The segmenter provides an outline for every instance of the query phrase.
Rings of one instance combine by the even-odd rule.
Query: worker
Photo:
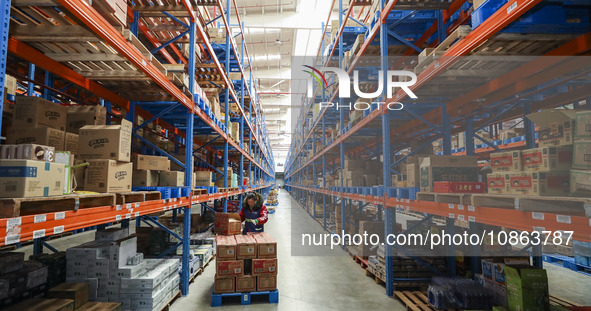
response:
[[[243,235],[249,232],[264,232],[264,225],[268,219],[267,210],[263,203],[263,198],[261,194],[254,192],[249,192],[245,197],[242,208],[240,212],[241,221],[245,223],[243,231]]]

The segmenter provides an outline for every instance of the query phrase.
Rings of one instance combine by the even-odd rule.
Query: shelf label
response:
[[[448,218],[454,219],[455,218],[455,214],[451,213],[449,213]]]
[[[18,243],[19,241],[20,243],[20,234],[14,234],[12,235],[7,235],[5,238],[5,245],[9,245]]]
[[[177,208],[177,204],[174,204],[173,207],[175,210]]]
[[[474,212],[475,211],[475,207],[471,205],[468,205],[467,210],[468,208],[468,211]]]
[[[54,219],[57,220],[65,219],[65,212],[58,212],[54,214]]]
[[[43,215],[35,215],[34,219],[34,223],[36,223],[45,222],[46,220],[46,214],[41,214]]]
[[[135,203],[135,208],[139,208],[140,207],[140,203],[138,202],[139,203]]]
[[[532,219],[539,220],[544,220],[544,215],[545,217],[544,213],[534,212],[532,212]]]
[[[120,215],[116,215],[116,221],[121,221],[122,220],[122,216]]]
[[[139,217],[140,215],[140,213],[139,212],[135,212],[135,217]]]
[[[163,206],[163,211],[166,211],[167,209],[167,207],[165,206]]]
[[[64,232],[64,227],[63,225],[61,226],[54,227],[53,234],[59,234]]]
[[[45,236],[45,229],[41,229],[39,230],[35,230],[33,233],[33,239],[41,238]]]
[[[116,205],[116,211],[121,211],[122,209],[122,205]]]
[[[517,9],[517,1],[514,2],[514,3],[510,5],[507,9],[507,14],[510,14],[516,7]]]
[[[457,219],[459,220],[463,220],[461,221],[465,220],[465,219],[464,215],[458,215]]]
[[[6,232],[9,232],[13,230],[13,228],[20,226],[22,224],[22,220],[21,217],[16,217],[18,218],[11,218],[7,219],[7,223],[6,225],[7,227]]]
[[[454,209],[454,204],[448,204],[448,208],[450,209]]]
[[[131,217],[131,214],[129,213],[127,214],[126,214],[125,218],[128,219],[132,218]]]
[[[571,224],[571,217],[566,215],[556,215],[556,220],[558,223],[562,223]]]
[[[131,209],[132,208],[132,204],[130,203],[126,204],[125,205],[126,209]]]
[[[474,216],[469,216],[468,219],[469,222],[475,222],[476,220]]]
[[[460,210],[464,210],[464,205],[459,204],[458,206],[457,204],[457,209]]]

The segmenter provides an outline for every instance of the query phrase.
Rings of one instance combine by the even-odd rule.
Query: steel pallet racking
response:
[[[576,78],[589,74],[589,67],[571,56],[588,54],[591,49],[591,29],[568,36],[560,36],[546,28],[540,33],[530,28],[530,40],[506,30],[523,15],[533,12],[542,0],[516,0],[500,2],[502,6],[472,30],[466,24],[473,9],[465,0],[443,1],[411,1],[381,0],[379,9],[365,32],[365,39],[358,51],[354,51],[350,63],[343,63],[346,23],[358,2],[350,1],[348,9],[343,10],[343,0],[338,0],[339,27],[328,54],[324,56],[325,40],[323,40],[313,65],[323,67],[329,64],[345,69],[350,75],[379,38],[379,69],[385,74],[389,68],[409,67],[408,57],[429,48],[442,47],[439,54],[421,70],[417,72],[417,82],[409,88],[414,91],[456,69],[455,64],[463,64],[462,56],[473,55],[483,58],[494,54],[486,50],[495,43],[496,52],[507,56],[522,53],[534,56],[507,70],[499,72],[486,72],[491,78],[471,90],[457,94],[453,97],[433,102],[417,100],[403,109],[404,117],[387,109],[385,105],[364,112],[363,119],[347,125],[343,108],[336,112],[321,106],[316,118],[312,111],[320,100],[342,105],[343,100],[337,96],[337,91],[327,94],[326,89],[315,88],[313,99],[305,98],[286,165],[286,187],[313,217],[317,217],[315,207],[317,195],[322,195],[322,208],[321,223],[327,231],[327,197],[333,197],[332,204],[340,205],[342,229],[346,227],[347,217],[370,204],[378,207],[378,220],[384,217],[386,235],[395,233],[396,212],[406,210],[445,217],[447,228],[453,230],[454,219],[467,220],[470,230],[476,230],[481,223],[519,230],[531,231],[541,227],[556,230],[575,230],[577,240],[591,241],[589,213],[581,204],[574,214],[561,215],[551,210],[525,210],[474,206],[470,204],[429,202],[397,195],[397,188],[391,188],[391,175],[398,173],[392,168],[437,139],[442,139],[443,155],[452,155],[451,135],[465,132],[466,146],[463,150],[453,150],[456,155],[484,155],[493,151],[512,148],[534,147],[536,142],[534,124],[525,118],[526,136],[520,140],[492,142],[475,134],[478,130],[504,121],[521,117],[537,110],[570,105],[576,109],[580,100],[590,101],[591,91],[577,83]],[[384,179],[368,193],[360,188],[345,187],[343,174],[345,155],[361,155],[366,159],[381,159]],[[402,40],[393,28],[408,21],[419,10],[408,13],[408,4],[425,6],[420,9],[435,10],[436,19],[425,23],[426,31],[416,34],[411,41]],[[386,293],[391,297],[394,293],[394,278],[392,266],[393,245],[386,245]],[[406,92],[399,90],[392,98],[379,100],[386,103],[402,102],[409,103]],[[528,51],[523,48],[511,50],[517,40],[527,40],[536,51]],[[422,142],[404,157],[398,157],[398,152],[409,147],[414,140]],[[327,188],[326,175],[337,174],[338,186]],[[532,247],[535,265],[541,266],[541,247]],[[549,71],[560,67],[567,78],[557,81]],[[472,268],[478,272],[478,250],[473,250]],[[332,138],[328,137],[328,127],[336,125],[338,130]],[[389,55],[402,56],[393,65],[388,60]],[[390,20],[392,13],[408,17]],[[473,138],[480,140],[483,145],[476,148]],[[352,202],[358,202],[359,209],[352,211]],[[328,25],[323,25],[323,39],[327,33]],[[310,211],[307,201],[311,196],[313,204]],[[385,82],[387,78],[384,74],[378,78]],[[304,185],[304,180],[311,180],[311,185]],[[478,102],[479,98],[486,98],[486,103]],[[544,40],[553,44],[540,45]],[[389,41],[402,47],[389,45]],[[448,269],[453,276],[455,269]]]
[[[113,118],[125,118],[134,123],[133,135],[148,147],[133,151],[165,156],[188,172],[192,172],[195,165],[202,169],[212,169],[224,182],[224,186],[229,188],[228,170],[231,165],[237,165],[240,173],[239,189],[233,191],[186,196],[182,197],[11,218],[0,219],[1,245],[14,244],[34,239],[36,253],[45,246],[53,250],[43,239],[54,234],[109,224],[118,220],[127,227],[131,218],[148,220],[158,225],[148,214],[164,211],[191,213],[191,208],[201,203],[202,210],[207,209],[206,202],[222,200],[223,212],[227,211],[229,199],[237,196],[241,207],[243,193],[255,190],[266,192],[274,179],[274,164],[257,90],[253,82],[251,62],[244,38],[244,26],[236,10],[237,25],[230,25],[231,5],[237,8],[235,0],[202,1],[198,0],[167,1],[165,6],[142,0],[130,2],[126,14],[130,21],[129,28],[114,25],[85,0],[10,0],[2,2],[0,13],[0,98],[4,97],[4,86],[7,63],[16,66],[24,60],[29,67],[12,69],[19,80],[27,86],[27,95],[34,96],[36,88],[46,100],[58,95],[81,104],[102,104]],[[222,86],[210,83],[226,91],[223,100],[225,120],[218,120],[205,103],[205,93],[200,86],[211,82],[213,76],[221,78]],[[174,141],[174,152],[184,155],[184,162],[138,135],[151,121],[166,131],[157,134]],[[188,294],[189,276],[189,259],[190,217],[184,217],[184,229],[180,243],[166,253],[183,246],[181,287],[183,296]],[[211,44],[207,32],[207,27],[217,19],[222,19],[226,35],[226,44]],[[168,76],[166,66],[173,68],[180,65],[182,73],[186,72],[188,83],[182,84]],[[228,130],[230,121],[240,122],[239,141],[232,140]],[[206,149],[214,155],[215,162],[213,166],[198,156],[200,149]],[[81,69],[71,64],[94,61],[102,63]],[[242,38],[240,46],[235,41],[231,27],[238,28]],[[215,140],[199,141],[195,135],[216,135]],[[244,168],[252,175],[248,185],[243,185]],[[233,81],[228,77],[231,71],[240,72],[240,80]],[[192,187],[192,174],[185,174],[185,187]],[[230,114],[230,103],[235,103],[239,112]],[[205,6],[213,6],[215,16],[211,16]],[[146,120],[139,124],[135,119],[136,114]],[[125,75],[129,81],[122,81],[116,74]],[[197,64],[198,51],[204,61]],[[44,79],[39,78],[39,72],[44,72]],[[150,52],[144,44],[154,47]],[[220,62],[222,51],[225,59]]]

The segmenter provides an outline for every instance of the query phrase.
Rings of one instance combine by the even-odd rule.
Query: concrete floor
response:
[[[377,310],[404,310],[403,306],[397,301],[386,296],[384,286],[376,284],[371,278],[365,276],[364,272],[351,258],[347,253],[339,249],[332,250],[328,247],[314,249],[314,255],[322,252],[323,256],[293,256],[292,253],[301,254],[302,249],[298,248],[292,249],[292,243],[298,243],[299,232],[316,233],[323,233],[321,226],[308,215],[285,191],[281,190],[279,197],[279,204],[276,208],[276,213],[271,214],[265,228],[278,242],[278,255],[279,261],[278,284],[280,295],[279,304],[270,304],[258,299],[253,301],[257,310],[362,310],[366,309]],[[591,305],[591,296],[588,291],[591,286],[591,277],[548,263],[544,263],[548,274],[551,294],[585,305]],[[211,308],[211,295],[215,270],[213,261],[190,287],[190,295],[180,298],[171,306],[171,311],[200,310],[217,310],[221,308]],[[85,232],[49,242],[55,249],[62,250],[94,239],[94,232]],[[250,306],[241,306],[238,301],[226,303],[225,299],[222,309],[227,310],[255,310]],[[32,252],[32,246],[25,246],[18,251],[25,251],[27,258]],[[295,225],[296,232],[292,232],[292,221]]]

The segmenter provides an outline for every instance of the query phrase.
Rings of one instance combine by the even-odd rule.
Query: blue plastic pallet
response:
[[[212,307],[217,307],[222,306],[222,297],[240,297],[240,301],[242,305],[247,305],[251,304],[251,296],[262,296],[267,295],[269,298],[269,303],[279,303],[279,294],[278,289],[274,291],[253,292],[245,293],[234,293],[216,294],[212,293]]]
[[[270,214],[274,214],[275,212],[275,210],[269,210],[268,213]]]

